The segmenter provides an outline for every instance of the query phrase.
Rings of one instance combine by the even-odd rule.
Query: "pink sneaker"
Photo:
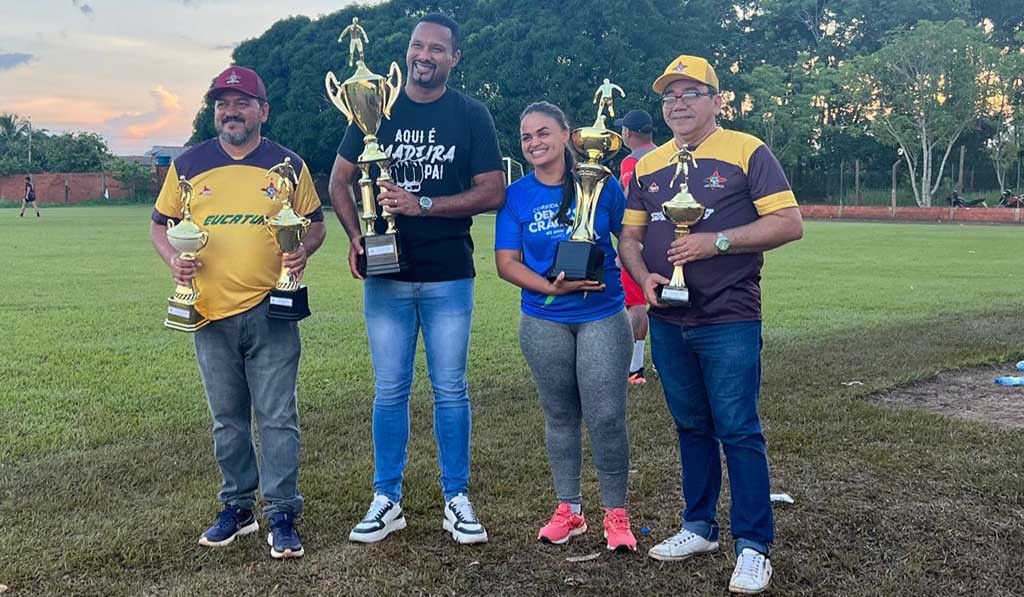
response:
[[[628,514],[624,508],[605,509],[604,528],[604,535],[607,541],[607,548],[610,550],[628,550],[635,551],[637,547],[636,539],[631,531]]]
[[[543,542],[553,544],[560,545],[568,542],[570,538],[581,534],[587,531],[587,527],[584,516],[573,512],[569,504],[564,502],[559,504],[549,523],[539,530],[538,539]]]

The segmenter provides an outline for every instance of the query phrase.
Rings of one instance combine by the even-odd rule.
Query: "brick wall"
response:
[[[809,219],[872,220],[931,222],[956,222],[1022,224],[1022,209],[992,208],[961,208],[933,207],[929,208],[899,207],[895,209],[895,214],[890,207],[866,206],[800,205],[802,217]]]
[[[42,173],[31,175],[35,186],[37,200],[41,205],[52,204],[76,203],[104,197],[104,188],[109,190],[110,199],[122,199],[128,196],[130,189],[123,187],[111,173]],[[24,197],[24,183],[25,173],[20,175],[0,176],[0,200],[19,201]]]

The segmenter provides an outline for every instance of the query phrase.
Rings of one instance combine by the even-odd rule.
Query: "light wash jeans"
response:
[[[298,418],[296,382],[301,349],[297,322],[267,318],[267,299],[246,312],[212,322],[194,333],[194,346],[213,422],[214,452],[223,478],[218,498],[222,503],[252,510],[256,492],[259,488],[266,503],[264,510],[266,516],[279,512],[301,513],[303,502],[297,487],[300,452],[300,435]],[[253,443],[252,423],[254,414],[259,434],[259,460]]]
[[[758,413],[761,367],[760,356],[762,341],[760,321],[688,327],[668,323],[652,317],[650,323],[652,358],[662,384],[668,406],[676,425],[681,459],[683,497],[685,501],[683,528],[710,540],[717,540],[719,531],[716,513],[722,478],[719,449],[724,449],[732,498],[730,525],[737,555],[747,546],[768,556],[774,533],[767,454]]]
[[[364,281],[364,311],[375,378],[375,395],[372,418],[375,471],[374,490],[397,502],[401,500],[403,473],[408,457],[407,449],[410,431],[410,414],[409,401],[414,372],[414,360],[418,335],[422,328],[428,370],[434,397],[434,430],[441,473],[441,485],[445,501],[467,491],[469,477],[471,416],[466,373],[474,294],[474,279],[417,283],[370,277]]]

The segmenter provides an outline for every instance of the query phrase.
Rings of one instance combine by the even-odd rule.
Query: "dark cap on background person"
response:
[[[632,131],[640,133],[651,133],[653,130],[653,120],[650,114],[644,110],[637,109],[629,111],[623,118],[614,120],[614,126],[627,128]]]
[[[266,89],[263,81],[254,70],[239,66],[231,66],[218,75],[205,97],[210,100],[216,100],[224,91],[236,91],[266,102]]]

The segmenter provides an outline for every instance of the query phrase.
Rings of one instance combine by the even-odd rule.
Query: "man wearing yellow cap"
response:
[[[764,252],[802,237],[802,222],[795,198],[779,162],[761,140],[746,134],[721,128],[716,121],[722,105],[718,78],[712,66],[703,58],[681,55],[671,62],[652,86],[661,97],[663,118],[673,133],[673,139],[644,156],[637,164],[629,193],[619,248],[621,259],[650,302],[650,332],[652,354],[678,434],[683,473],[682,483],[685,506],[681,531],[649,550],[650,557],[661,560],[680,560],[718,550],[717,504],[721,486],[720,445],[726,455],[732,499],[730,521],[737,561],[729,586],[731,592],[751,594],[766,590],[773,574],[768,552],[774,539],[766,448],[758,413],[761,338],[760,275]],[[664,217],[661,206],[679,191],[685,175],[676,176],[679,150],[687,148],[694,158],[685,177],[691,195],[706,208],[703,219],[690,227],[691,234],[675,241],[673,224]],[[659,301],[659,287],[668,284],[673,266],[683,264],[690,300],[688,307],[670,306]]]

